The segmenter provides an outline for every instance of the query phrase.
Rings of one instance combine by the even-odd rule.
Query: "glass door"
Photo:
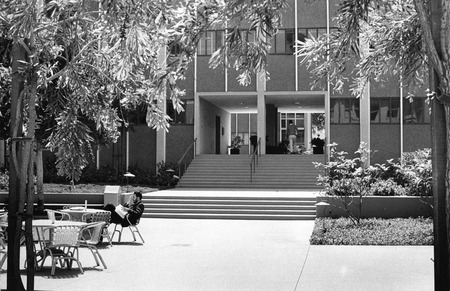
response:
[[[280,116],[280,142],[287,140],[286,131],[290,121],[292,121],[297,128],[298,132],[298,134],[295,143],[296,146],[304,146],[305,144],[305,114],[303,113],[281,113]]]

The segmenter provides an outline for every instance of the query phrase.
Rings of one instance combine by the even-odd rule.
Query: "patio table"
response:
[[[82,221],[83,216],[86,214],[92,214],[97,212],[104,211],[103,209],[93,209],[81,207],[71,207],[71,208],[59,210],[61,212],[67,213],[71,215],[73,221]]]
[[[82,227],[87,225],[87,223],[78,221],[61,220],[57,220],[53,221],[49,219],[38,219],[32,221],[32,226],[36,231],[36,237],[41,248],[41,251],[45,246],[44,229],[53,227],[62,226],[77,226]]]

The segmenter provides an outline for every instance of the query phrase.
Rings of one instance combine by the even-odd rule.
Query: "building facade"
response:
[[[224,29],[209,30],[200,41],[197,55],[181,85],[187,91],[183,99],[185,111],[179,114],[173,111],[170,103],[164,105],[172,120],[169,132],[156,131],[138,122],[122,133],[118,143],[100,149],[97,153],[96,166],[109,165],[126,172],[131,165],[154,170],[158,162],[176,163],[196,138],[196,154],[228,154],[232,138],[238,135],[245,139],[240,154],[251,154],[250,136],[261,137],[261,154],[271,154],[286,138],[286,127],[293,120],[299,131],[296,146],[311,147],[310,141],[318,132],[327,143],[338,143],[338,149],[348,152],[350,157],[357,150],[361,141],[366,142],[372,151],[376,151],[372,157],[371,163],[382,163],[389,159],[399,160],[401,153],[431,147],[430,121],[425,89],[411,102],[405,98],[398,80],[380,84],[371,81],[362,99],[357,99],[349,93],[350,84],[346,84],[342,93],[333,92],[329,89],[321,90],[311,90],[312,75],[295,54],[295,40],[316,37],[333,29],[332,19],[336,12],[336,0],[289,0],[283,19],[283,28],[271,39],[272,47],[268,60],[267,70],[254,77],[249,86],[241,86],[237,80],[238,73],[232,69],[222,68],[210,69],[208,63],[211,55],[223,41]],[[316,116],[322,116],[324,129],[317,132],[314,122]]]

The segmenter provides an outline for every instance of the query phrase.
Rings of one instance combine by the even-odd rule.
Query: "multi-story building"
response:
[[[185,111],[179,114],[173,111],[170,103],[166,104],[166,109],[172,120],[169,132],[156,131],[147,127],[145,123],[138,120],[122,135],[118,143],[100,150],[96,161],[101,165],[113,165],[124,171],[131,165],[154,170],[157,163],[162,161],[176,163],[188,147],[196,139],[196,154],[228,154],[232,138],[238,134],[245,140],[240,155],[251,153],[250,136],[261,137],[261,154],[269,154],[284,140],[287,126],[292,119],[300,131],[295,144],[309,148],[311,139],[315,136],[313,117],[322,114],[324,118],[324,131],[320,132],[327,143],[336,142],[339,149],[352,154],[357,150],[361,140],[367,143],[371,150],[377,151],[372,157],[371,163],[381,163],[391,158],[398,159],[402,152],[408,152],[431,146],[429,114],[424,92],[415,97],[412,103],[404,97],[398,79],[384,84],[371,82],[362,99],[357,99],[351,95],[349,88],[350,84],[346,84],[342,93],[333,92],[328,89],[322,90],[311,89],[312,76],[295,53],[295,40],[318,36],[333,29],[333,17],[336,12],[336,0],[288,0],[289,6],[283,18],[283,26],[273,38],[267,69],[271,79],[264,78],[265,71],[253,78],[249,86],[241,86],[236,79],[238,73],[232,69],[222,68],[210,69],[208,63],[211,55],[223,41],[224,29],[207,31],[199,45],[197,55],[181,85],[187,92],[183,98]]]

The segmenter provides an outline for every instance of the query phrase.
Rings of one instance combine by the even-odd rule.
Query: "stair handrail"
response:
[[[253,173],[257,172],[256,171],[256,165],[258,165],[258,157],[262,156],[261,155],[260,152],[261,142],[261,138],[259,138],[254,152],[253,152],[250,164],[250,183],[252,183],[253,177]]]
[[[193,142],[186,150],[178,162],[178,172],[180,180],[182,176],[185,173],[187,168],[194,158],[195,158],[196,154],[196,144],[197,138],[195,138]],[[182,164],[184,164],[184,171],[182,173]],[[190,150],[193,149],[192,151]]]

